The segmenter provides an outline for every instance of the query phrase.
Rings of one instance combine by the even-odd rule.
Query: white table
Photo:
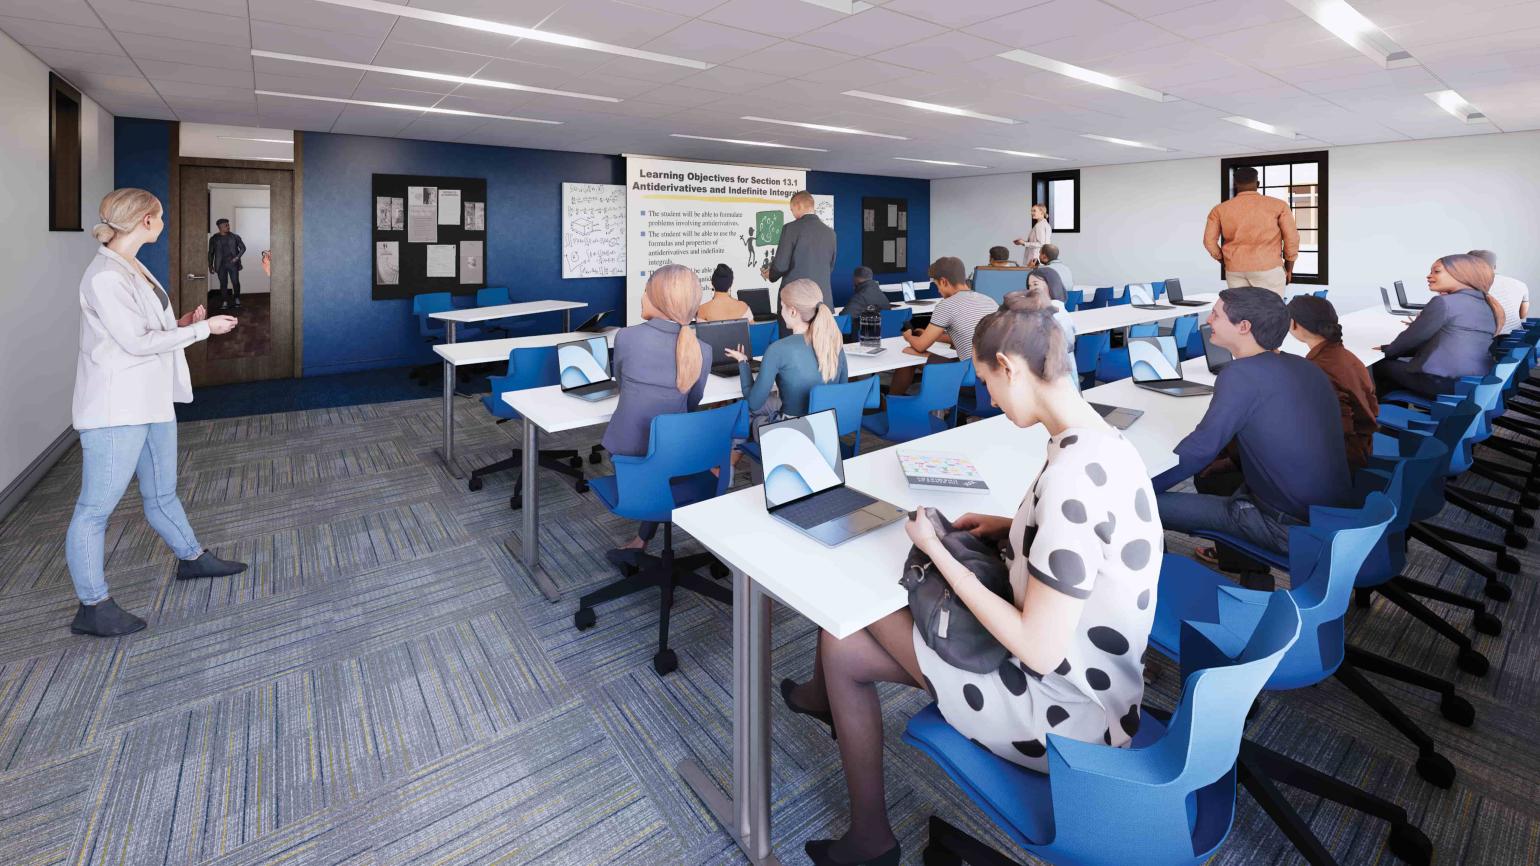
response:
[[[522,452],[523,466],[522,485],[523,561],[544,595],[551,601],[559,600],[559,590],[539,566],[538,446],[540,432],[555,433],[602,425],[609,421],[618,405],[618,396],[591,402],[563,394],[559,385],[504,393],[503,400],[522,417],[523,437]],[[884,351],[878,355],[868,355],[846,347],[848,376],[853,379],[925,363],[926,358],[902,352],[906,345],[900,336],[883,341]],[[707,381],[701,405],[721,404],[743,397],[740,378],[710,375]]]
[[[429,314],[429,318],[445,322],[447,343],[456,343],[456,325],[539,314],[551,312],[562,312],[564,316],[563,331],[571,331],[571,310],[589,306],[586,302],[551,300],[542,300],[498,305],[448,310]]]
[[[1144,310],[1127,304],[1093,309],[1076,310],[1068,314],[1074,323],[1077,334],[1086,334],[1119,329],[1135,325],[1168,320],[1192,314],[1206,315],[1212,307],[1218,296],[1214,294],[1196,294],[1186,297],[1187,300],[1202,301],[1202,306],[1183,306],[1160,303],[1170,309]]]
[[[443,444],[440,454],[452,477],[461,477],[453,459],[454,439],[453,399],[455,392],[456,367],[506,361],[511,351],[517,348],[546,347],[579,340],[594,335],[587,332],[561,332],[500,339],[444,343],[432,347],[443,361]],[[601,331],[611,343],[618,328],[611,327]]]

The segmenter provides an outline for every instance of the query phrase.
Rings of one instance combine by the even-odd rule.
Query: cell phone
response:
[[[870,356],[880,354],[885,351],[885,347],[879,346],[874,348],[858,350],[862,353]]]

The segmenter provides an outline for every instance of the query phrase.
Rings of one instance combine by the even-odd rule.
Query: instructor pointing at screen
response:
[[[836,233],[817,217],[813,195],[802,189],[790,198],[790,209],[794,219],[783,228],[774,258],[770,267],[761,269],[761,276],[768,281],[783,281],[783,285],[797,279],[810,279],[819,285],[825,306],[833,307],[832,276],[836,251]]]

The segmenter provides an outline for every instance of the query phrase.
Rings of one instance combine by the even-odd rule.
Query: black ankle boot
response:
[[[210,550],[204,550],[196,560],[179,560],[175,579],[184,580],[220,577],[238,574],[246,570],[247,566],[245,563],[223,560],[217,557]]]
[[[122,609],[109,597],[94,605],[80,604],[71,627],[71,633],[107,637],[113,637],[129,634],[143,629],[147,626],[144,620]]]
[[[830,850],[837,840],[824,839],[822,840],[811,840],[805,843],[804,849],[814,866],[898,866],[901,859],[901,848],[897,843],[887,851],[866,860],[850,862],[836,859]]]

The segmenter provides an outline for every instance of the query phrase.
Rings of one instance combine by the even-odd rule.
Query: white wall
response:
[[[0,372],[0,487],[4,490],[71,425],[71,404],[78,343],[78,281],[98,246],[88,232],[48,232],[49,68],[6,35],[0,32],[0,190],[0,262]],[[82,100],[82,225],[95,224],[96,205],[113,187],[113,117],[88,98]]]
[[[1540,289],[1540,157],[1540,132],[1527,132],[1329,148],[1329,296],[1343,312],[1378,303],[1378,287],[1401,278],[1417,298],[1426,294],[1422,279],[1434,257],[1475,248],[1491,249],[1499,253],[1499,269]],[[1220,199],[1218,157],[1085,168],[1081,170],[1081,233],[1055,236],[1078,285],[1110,285],[1180,276],[1184,289],[1210,291],[1222,285],[1218,268],[1201,246],[1206,213]],[[970,264],[984,262],[988,247],[1026,233],[1030,195],[1030,173],[932,181],[931,243],[933,256],[958,255]]]

